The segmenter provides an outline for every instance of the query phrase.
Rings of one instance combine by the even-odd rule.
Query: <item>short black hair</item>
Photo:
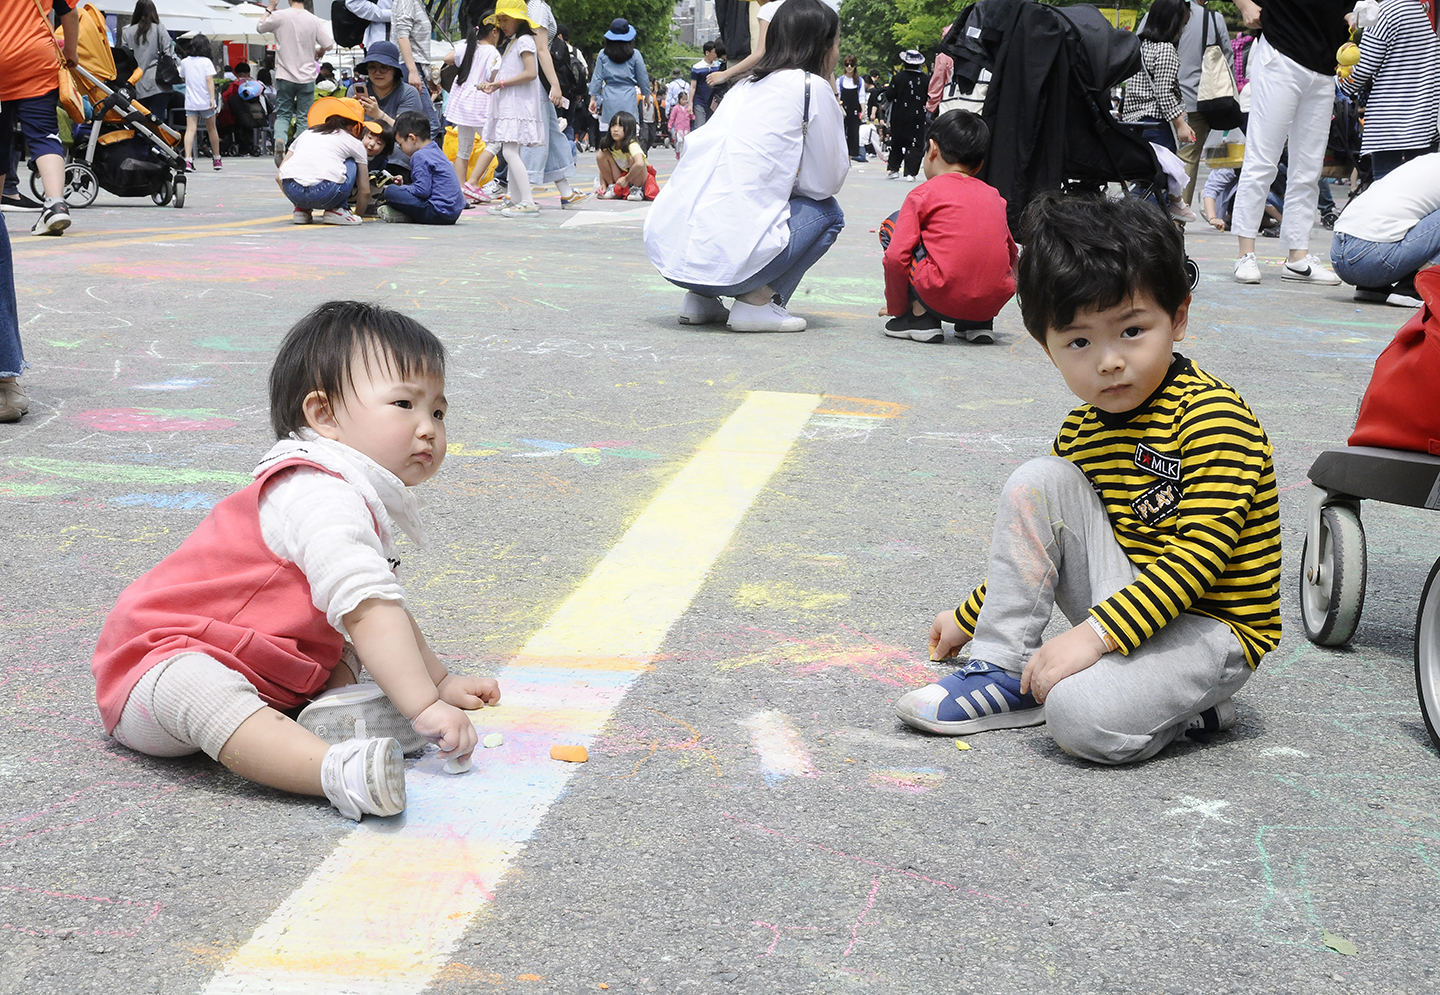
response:
[[[702,47],[702,52],[715,51],[717,46],[715,41],[711,40],[704,43]]]
[[[394,134],[397,139],[402,137],[411,136],[418,138],[423,141],[431,139],[431,129],[429,121],[424,114],[416,111],[405,111],[396,116],[394,123]]]
[[[383,161],[388,159],[393,152],[395,144],[395,134],[393,130],[382,128],[381,132],[375,133],[382,145],[381,151],[375,156],[371,157],[373,162],[376,159]],[[361,139],[364,137],[362,132]]]
[[[269,376],[271,422],[277,439],[283,439],[307,425],[304,409],[305,398],[314,391],[322,391],[334,406],[353,389],[353,365],[358,357],[368,370],[372,362],[383,362],[394,375],[404,378],[414,374],[444,377],[446,356],[444,346],[434,334],[410,317],[378,305],[354,301],[328,301],[313,310],[293,326],[281,344]]]
[[[981,117],[967,110],[955,109],[939,115],[930,126],[927,138],[936,143],[942,159],[947,163],[979,168],[986,157],[990,143],[989,129]]]
[[[1049,192],[1030,202],[1022,217],[1020,239],[1023,246],[1017,272],[1017,290],[1023,321],[1031,336],[1044,346],[1048,330],[1068,327],[1082,309],[1107,310],[1136,294],[1148,293],[1172,318],[1189,297],[1190,288],[1184,265],[1184,241],[1177,227],[1153,202],[1132,197],[1110,200],[1103,197],[1063,197]]]
[[[249,63],[245,61],[241,61],[234,66],[234,70],[238,76],[238,74],[243,74],[248,75],[251,71],[251,67]]]

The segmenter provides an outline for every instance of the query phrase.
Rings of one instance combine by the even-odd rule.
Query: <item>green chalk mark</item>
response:
[[[80,346],[85,340],[81,339],[73,342],[68,342],[53,340],[42,340],[45,344],[53,347],[69,349],[74,349]]]
[[[195,469],[74,462],[37,457],[19,457],[5,461],[8,466],[58,478],[99,483],[165,485],[187,485],[209,482],[228,483],[243,487],[254,481],[250,473]],[[56,486],[52,485],[14,485],[8,483],[1,485],[12,489],[16,486]]]
[[[215,336],[196,341],[195,345],[200,348],[220,351],[241,352],[271,351],[276,345],[276,340],[266,338],[247,336]]]

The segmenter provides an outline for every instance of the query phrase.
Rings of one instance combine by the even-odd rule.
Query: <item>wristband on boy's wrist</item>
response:
[[[1092,629],[1101,640],[1105,648],[1106,652],[1111,652],[1118,648],[1118,643],[1099,620],[1092,616],[1087,616],[1087,622]]]

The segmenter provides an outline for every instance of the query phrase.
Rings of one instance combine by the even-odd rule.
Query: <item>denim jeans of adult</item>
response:
[[[779,299],[782,306],[786,305],[806,272],[815,265],[833,243],[844,226],[843,212],[834,197],[819,201],[797,195],[790,199],[789,242],[779,254],[752,276],[729,286],[714,286],[671,282],[695,293],[716,297],[736,297],[769,285]]]
[[[276,145],[288,145],[290,138],[289,132],[293,118],[297,132],[305,130],[308,126],[307,119],[310,108],[314,102],[314,83],[297,83],[282,79],[275,79],[275,86],[277,97],[277,111],[274,130],[274,138]]]
[[[459,216],[444,214],[436,210],[429,201],[418,196],[409,184],[386,187],[384,194],[385,204],[404,213],[418,223],[434,225],[454,225]]]
[[[28,366],[23,356],[19,331],[17,301],[11,245],[3,215],[0,215],[0,377],[19,376]]]
[[[292,179],[282,180],[282,190],[297,210],[336,210],[345,206],[357,182],[358,167],[355,161],[347,160],[345,164],[346,178],[345,182],[323,181],[306,186]]]
[[[1440,255],[1440,211],[1421,219],[1400,241],[1388,243],[1374,242],[1343,233],[1335,233],[1331,248],[1331,259],[1337,274],[1348,283],[1361,287],[1383,287],[1393,285],[1413,275]]]
[[[1170,123],[1151,118],[1142,118],[1137,123],[1142,126],[1144,139],[1153,144],[1167,149],[1172,152],[1176,152],[1175,136]]]
[[[1412,159],[1434,152],[1436,148],[1432,147],[1425,148],[1388,150],[1376,151],[1369,153],[1371,161],[1372,175],[1372,183],[1379,180],[1387,174]]]

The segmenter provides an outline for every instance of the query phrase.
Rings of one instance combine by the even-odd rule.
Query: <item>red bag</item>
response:
[[[1440,267],[1431,267],[1418,273],[1414,283],[1426,304],[1398,333],[1377,359],[1372,377],[1362,400],[1355,427],[1348,441],[1350,446],[1369,446],[1440,454],[1440,357]]]
[[[655,167],[647,164],[647,177],[643,188],[644,200],[653,201],[658,196],[659,188]],[[622,180],[616,183],[613,188],[614,196],[618,199],[624,199],[628,197],[630,188],[628,183]]]

